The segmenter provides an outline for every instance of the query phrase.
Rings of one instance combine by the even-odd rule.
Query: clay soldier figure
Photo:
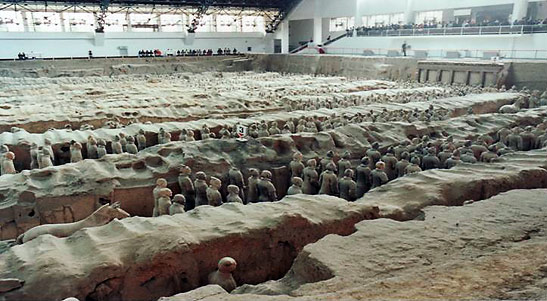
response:
[[[331,163],[335,166],[333,170],[334,173],[336,173],[336,165],[334,165],[334,161],[333,160],[334,156],[334,152],[332,151],[328,151],[325,158],[323,158],[320,162],[320,170],[322,174],[326,169],[326,166],[330,163]]]
[[[45,145],[42,147],[44,148],[50,153],[51,161],[54,162],[55,160],[54,154],[51,141],[50,140],[46,138],[44,141]]]
[[[126,152],[127,151],[126,147],[127,145],[127,141],[126,137],[124,133],[119,133],[120,140],[119,141],[122,147],[122,152]]]
[[[51,155],[47,149],[42,147],[41,146],[38,150],[38,164],[39,168],[45,168],[51,166],[53,166],[53,164],[51,160]]]
[[[302,191],[303,180],[299,177],[293,177],[291,181],[292,185],[289,188],[287,192],[287,195],[293,195],[300,194],[304,193]]]
[[[507,146],[514,150],[519,151],[523,150],[523,142],[522,138],[519,134],[519,130],[518,128],[514,128],[511,133],[507,136]]]
[[[376,169],[371,172],[372,185],[371,189],[382,186],[382,185],[386,184],[389,180],[387,175],[384,171],[385,167],[385,163],[381,161],[378,161],[375,166],[376,166]]]
[[[137,141],[138,149],[139,151],[143,150],[147,147],[146,143],[147,140],[144,134],[145,134],[144,130],[142,129],[140,129],[138,134],[137,137]]]
[[[421,172],[422,170],[419,164],[420,163],[420,159],[418,157],[414,157],[414,155],[411,159],[410,165],[408,165],[405,169],[405,175],[415,173]]]
[[[119,135],[115,135],[117,136],[114,136],[114,141],[112,141],[111,145],[112,149],[112,153],[115,154],[119,154],[123,153],[122,145],[120,141],[120,139],[121,139]]]
[[[138,149],[136,145],[135,144],[135,140],[133,136],[128,136],[127,138],[126,151],[131,154],[136,154],[138,153]]]
[[[343,155],[342,154],[342,159],[338,161],[338,168],[339,178],[345,177],[344,176],[346,168],[347,169],[351,169],[350,155],[349,151],[345,151]]]
[[[89,136],[88,137],[86,146],[87,152],[87,158],[92,159],[98,159],[97,148],[98,150],[97,144],[97,140],[91,135]]]
[[[422,158],[422,169],[424,170],[435,169],[440,167],[441,165],[439,158],[435,155],[435,148],[432,147],[428,149],[428,154]]]
[[[189,211],[195,207],[195,191],[194,184],[190,176],[192,171],[190,167],[183,165],[180,170],[180,173],[178,179],[178,183],[181,190],[181,194],[184,195],[186,201],[185,202],[186,208],[185,206],[185,211]]]
[[[8,152],[4,154],[4,157],[2,161],[2,174],[15,174],[16,172],[13,161],[15,158],[15,154],[12,152]]]
[[[258,136],[259,138],[264,137],[268,137],[269,135],[269,133],[268,128],[266,123],[261,123],[259,127],[258,134]]]
[[[398,161],[396,157],[394,156],[394,152],[392,148],[391,147],[381,159],[385,164],[385,170],[384,170],[388,177],[390,181],[396,178],[397,178],[397,176],[396,165]]]
[[[276,189],[272,182],[271,183],[272,178],[272,174],[269,170],[264,170],[261,174],[260,180],[259,180],[257,185],[259,194],[259,199],[258,197],[259,202],[273,202],[277,201],[277,198]]]
[[[289,168],[291,172],[291,178],[296,177],[302,177],[303,175],[303,171],[305,167],[303,163],[302,162],[303,157],[301,153],[296,151],[293,155],[293,160],[289,163]]]
[[[228,176],[229,182],[228,180],[228,185],[234,185],[238,187],[239,187],[239,195],[242,201],[243,200],[245,199],[244,190],[246,189],[243,176],[240,170],[232,166],[228,172]]]
[[[307,161],[307,167],[305,167],[303,171],[304,181],[303,185],[302,190],[304,194],[314,195],[317,194],[319,186],[319,175],[316,169],[316,161],[315,159],[311,159]]]
[[[237,263],[233,258],[229,257],[223,257],[218,263],[218,270],[215,271],[208,275],[208,280],[209,284],[215,284],[221,286],[225,291],[229,292],[233,291],[237,286],[237,285],[231,273],[236,269]]]
[[[185,211],[185,206],[186,200],[183,194],[176,194],[173,198],[171,206],[169,208],[169,215],[179,214],[180,213],[184,213]]]
[[[369,165],[369,158],[364,156],[361,160],[361,164],[356,168],[356,198],[360,198],[370,189],[371,185],[371,171]]]
[[[186,129],[182,129],[180,134],[179,137],[179,141],[186,141],[187,130]]]
[[[158,206],[159,193],[161,189],[167,188],[167,181],[163,178],[158,178],[156,181],[156,186],[153,190],[154,206],[153,213],[153,217],[159,216],[158,215]]]
[[[206,194],[208,202],[208,205],[218,207],[216,206],[220,206],[223,204],[222,200],[222,196],[219,190],[221,188],[222,184],[221,180],[215,177],[211,177],[209,186],[206,190]]]
[[[31,143],[30,152],[30,160],[31,158],[30,168],[31,170],[34,169],[38,168],[38,146],[35,142]],[[3,153],[2,156],[3,159],[5,157]]]
[[[270,135],[277,135],[282,133],[278,127],[278,126],[277,122],[273,121],[274,122],[271,122],[269,130],[268,130]]]
[[[351,202],[355,201],[356,197],[356,183],[353,179],[353,170],[349,169],[346,169],[344,173],[344,177],[340,179],[338,183],[339,185],[340,198],[344,199]]]
[[[194,134],[193,130],[187,130],[186,135],[185,141],[188,142],[190,142],[195,141]]]
[[[239,197],[240,190],[238,186],[234,185],[228,185],[227,190],[228,191],[228,195],[226,198],[226,202],[229,203],[239,203],[243,204],[243,202],[240,196]]]
[[[438,157],[440,161],[440,168],[446,168],[446,161],[452,156],[452,152],[447,148],[447,149],[442,148],[444,149],[438,154]]]
[[[5,155],[8,151],[9,153],[9,149],[7,145],[1,145],[0,150],[0,175],[3,174],[3,170],[2,163],[5,157]]]
[[[170,133],[166,132],[163,128],[160,128],[158,135],[158,144],[163,144],[171,142],[171,137]]]
[[[452,154],[451,158],[447,159],[447,161],[445,162],[445,166],[448,170],[449,169],[457,165],[458,164],[463,163],[460,159],[460,152],[457,150],[455,150]]]
[[[367,150],[366,155],[368,156],[371,169],[375,167],[377,162],[380,161],[381,157],[381,153],[378,151],[379,147],[379,143],[375,142],[374,142],[371,149]]]
[[[207,184],[206,179],[207,177],[205,173],[201,171],[200,171],[196,173],[196,179],[194,182],[194,186],[196,195],[195,200],[195,207],[201,206],[204,205],[208,205],[207,192],[208,185]]]
[[[211,134],[210,130],[206,124],[205,123],[202,127],[201,131],[199,132],[201,132],[201,136],[202,140],[208,139],[210,138],[210,134]]]
[[[534,149],[537,143],[537,137],[532,131],[534,128],[532,126],[528,126],[524,129],[526,130],[520,134],[523,144],[523,151],[528,151]]]
[[[82,146],[80,143],[73,140],[71,141],[70,152],[70,159],[71,163],[79,162],[79,161],[83,160],[83,157],[81,152]]]
[[[169,210],[172,204],[171,201],[170,197],[172,196],[172,191],[168,188],[161,188],[163,189],[159,189],[158,193],[157,208],[156,207],[157,216],[165,215],[169,215]]]
[[[106,147],[106,143],[103,139],[99,139],[97,143],[97,158],[99,159],[103,157],[107,154]]]
[[[335,196],[338,194],[338,179],[334,171],[336,170],[335,164],[331,162],[326,165],[326,169],[320,176],[320,180],[321,186],[319,192],[319,194],[325,194]]]
[[[258,189],[257,184],[258,186],[259,176],[259,172],[257,169],[251,168],[249,171],[250,176],[248,179],[248,181],[247,204],[253,202],[258,202],[258,195],[259,197]]]
[[[409,153],[405,151],[406,152],[401,153],[401,160],[397,162],[396,166],[395,167],[397,173],[397,177],[403,177],[405,174],[405,170],[408,165],[410,165],[410,163],[408,160],[410,156],[410,154]]]

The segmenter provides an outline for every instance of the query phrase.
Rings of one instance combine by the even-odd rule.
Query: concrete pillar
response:
[[[322,22],[322,18],[320,17],[314,17],[313,22],[313,43],[316,44],[320,44],[323,42],[322,31],[323,33]]]
[[[514,3],[512,15],[511,22],[513,22],[517,20],[521,20],[523,18],[527,16],[528,6],[528,0],[514,0]]]
[[[276,32],[276,37],[277,39],[281,39],[281,51],[284,55],[289,53],[289,22],[286,18],[285,20],[281,22]]]
[[[132,27],[130,15],[129,13],[126,13],[126,16],[125,16],[127,24],[127,32],[132,32]]]
[[[448,23],[452,21],[455,21],[454,10],[455,9],[446,9],[448,10],[443,10],[442,19],[441,21],[444,22]]]
[[[70,30],[67,30],[65,22],[65,14],[64,12],[60,12],[59,15],[59,19],[61,27],[61,32],[64,32],[71,31],[71,26],[72,25],[68,24],[68,29]]]
[[[404,14],[404,20],[405,24],[414,23],[415,23],[415,13],[413,7],[413,0],[406,0],[406,8]]]
[[[23,22],[24,28],[24,32],[29,32],[34,31],[33,28],[32,26],[31,28],[32,18],[32,12],[22,12]]]
[[[156,15],[158,27],[158,32],[162,32],[162,26],[160,14],[159,14],[157,15]]]
[[[354,24],[355,28],[361,27],[363,25],[363,21],[362,17],[363,17],[361,12],[362,2],[365,0],[356,0],[356,4],[354,20]]]

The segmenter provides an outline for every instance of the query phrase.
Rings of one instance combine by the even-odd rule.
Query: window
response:
[[[92,13],[75,13],[67,12],[63,14],[65,31],[76,32],[93,32],[95,27],[94,26],[94,17]]]
[[[24,31],[23,17],[21,12],[11,11],[0,11],[0,32],[19,32]]]
[[[217,15],[216,18],[216,28],[217,32],[236,32],[240,31],[241,26],[240,25],[240,20],[238,16],[230,15]]]
[[[441,21],[442,21],[442,11],[429,11],[425,12],[420,12],[416,14],[415,23],[418,24],[424,24],[437,23]]]
[[[129,15],[130,17],[132,31],[137,32],[155,32],[159,31],[158,16],[154,14],[138,14],[134,13]]]
[[[60,19],[60,14],[53,12],[32,12],[31,15],[32,17],[30,21],[29,27],[32,27],[34,32],[62,32],[63,30],[62,25]]]
[[[199,23],[196,31],[201,32],[212,32],[216,31],[216,25],[214,21],[213,15],[205,15],[203,16],[202,17],[200,23]],[[193,19],[192,16],[191,19]]]
[[[124,13],[115,13],[113,14],[109,14],[105,19],[106,24],[105,25],[105,31],[108,32],[122,32],[126,30],[128,26],[126,16],[128,16]]]
[[[339,18],[332,18],[330,22],[330,30],[331,32],[340,31],[344,31],[346,30],[354,27],[354,17],[343,17]]]
[[[163,14],[165,15],[160,15],[160,17],[161,31],[166,32],[181,32],[185,30],[185,15],[181,15]]]
[[[396,24],[403,24],[404,22],[404,14],[402,13],[398,13],[396,14],[367,16],[363,17],[363,25],[367,27],[378,27],[391,25]]]
[[[262,16],[243,16],[242,19],[242,31],[245,32],[264,32],[265,30],[265,24],[264,17]]]

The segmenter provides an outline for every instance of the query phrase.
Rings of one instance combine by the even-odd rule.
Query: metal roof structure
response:
[[[73,7],[95,7],[99,14],[97,18],[99,26],[96,31],[100,32],[104,23],[104,19],[108,11],[109,7],[127,7],[138,8],[143,7],[162,8],[187,8],[195,11],[196,21],[197,23],[202,16],[224,9],[251,9],[255,10],[264,16],[267,21],[266,32],[274,32],[289,13],[302,0],[50,0],[0,0],[0,10],[7,9],[15,9],[22,8],[29,11],[36,10],[57,10],[63,11]],[[189,33],[196,29],[188,28]]]

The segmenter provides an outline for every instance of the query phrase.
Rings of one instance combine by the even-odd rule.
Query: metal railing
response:
[[[433,28],[426,28],[420,29],[416,28],[412,29],[356,29],[354,36],[362,37],[375,36],[373,37],[384,36],[390,37],[397,36],[432,36],[455,35],[493,35],[516,34],[524,34],[547,33],[547,24],[541,24],[537,25],[524,25],[502,26],[491,26],[469,27],[455,27]]]
[[[498,57],[502,59],[522,59],[543,60],[547,60],[547,49],[516,50],[506,49],[409,49],[407,52],[407,57],[414,58],[421,58],[425,59],[429,58],[464,59],[468,58],[473,59],[491,59],[494,57]],[[401,49],[375,48],[351,48],[329,47],[324,47],[326,54],[343,55],[374,56],[401,57],[403,56]]]

